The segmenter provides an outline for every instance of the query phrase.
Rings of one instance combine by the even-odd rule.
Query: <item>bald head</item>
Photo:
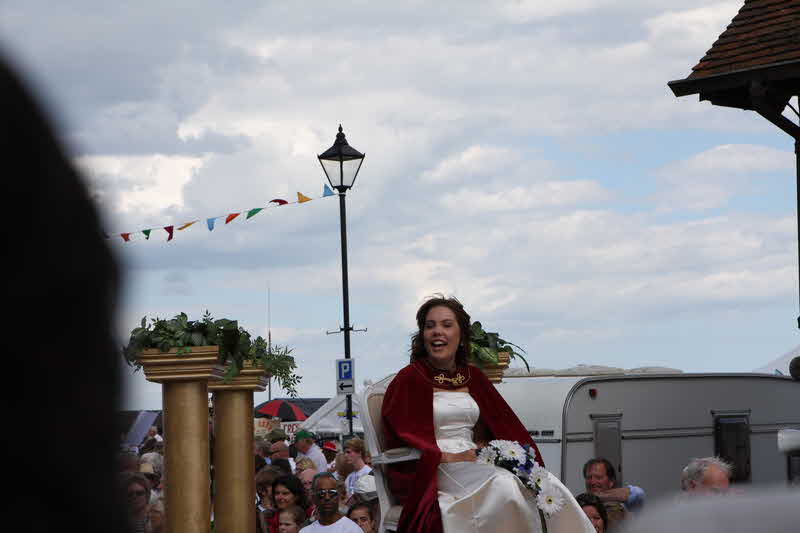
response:
[[[289,459],[289,449],[285,442],[279,441],[272,444],[270,448],[271,454],[272,459],[279,459],[277,458],[285,459]]]

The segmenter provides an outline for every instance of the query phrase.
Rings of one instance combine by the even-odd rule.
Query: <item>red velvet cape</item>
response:
[[[421,460],[392,464],[388,468],[390,491],[404,503],[398,530],[401,533],[442,533],[441,515],[438,503],[437,468],[440,463],[442,453],[436,444],[433,422],[433,386],[423,362],[415,361],[401,370],[389,385],[382,406],[384,434],[387,448],[410,447],[422,450]],[[536,451],[536,462],[544,466],[540,453],[526,430],[515,414],[481,370],[473,366],[468,366],[469,378],[467,385],[470,394],[480,408],[480,420],[491,431],[490,439],[510,440],[529,445]]]

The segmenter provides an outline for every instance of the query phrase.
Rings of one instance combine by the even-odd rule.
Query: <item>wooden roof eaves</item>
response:
[[[800,85],[800,59],[777,63],[705,76],[671,81],[667,84],[676,97],[709,92],[730,90],[739,87],[746,87],[749,82],[755,79],[766,81],[794,81]]]

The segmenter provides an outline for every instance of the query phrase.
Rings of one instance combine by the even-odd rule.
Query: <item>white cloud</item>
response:
[[[491,176],[502,173],[509,167],[518,164],[521,158],[520,154],[508,148],[474,145],[459,153],[442,161],[433,169],[423,172],[420,180],[431,183],[450,183],[456,181],[461,181],[477,175],[487,174]]]
[[[478,188],[466,188],[453,193],[445,194],[441,201],[442,206],[455,211],[483,212],[560,207],[581,204],[601,202],[610,199],[610,193],[596,182],[589,180],[575,180],[573,181],[549,181],[528,186],[519,186],[492,193],[488,193]]]
[[[659,170],[657,174],[663,184],[663,189],[659,194],[659,201],[663,210],[671,210],[681,208],[700,210],[722,207],[736,195],[747,190],[749,185],[763,178],[763,174],[790,170],[793,166],[794,155],[790,152],[764,146],[741,144],[727,144],[713,147],[683,160],[672,163]]]
[[[147,156],[82,156],[76,159],[76,163],[86,172],[99,197],[100,202],[108,211],[125,213],[135,211],[147,214],[153,214],[172,207],[184,207],[183,187],[191,180],[193,174],[201,168],[205,161],[204,157],[170,156],[156,154]],[[108,190],[115,188],[115,193],[109,197],[105,195]]]

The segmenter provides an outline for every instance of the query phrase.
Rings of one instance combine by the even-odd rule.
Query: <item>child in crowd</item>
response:
[[[279,515],[279,522],[278,533],[298,533],[301,527],[306,521],[306,513],[301,506],[294,505],[282,510]]]

